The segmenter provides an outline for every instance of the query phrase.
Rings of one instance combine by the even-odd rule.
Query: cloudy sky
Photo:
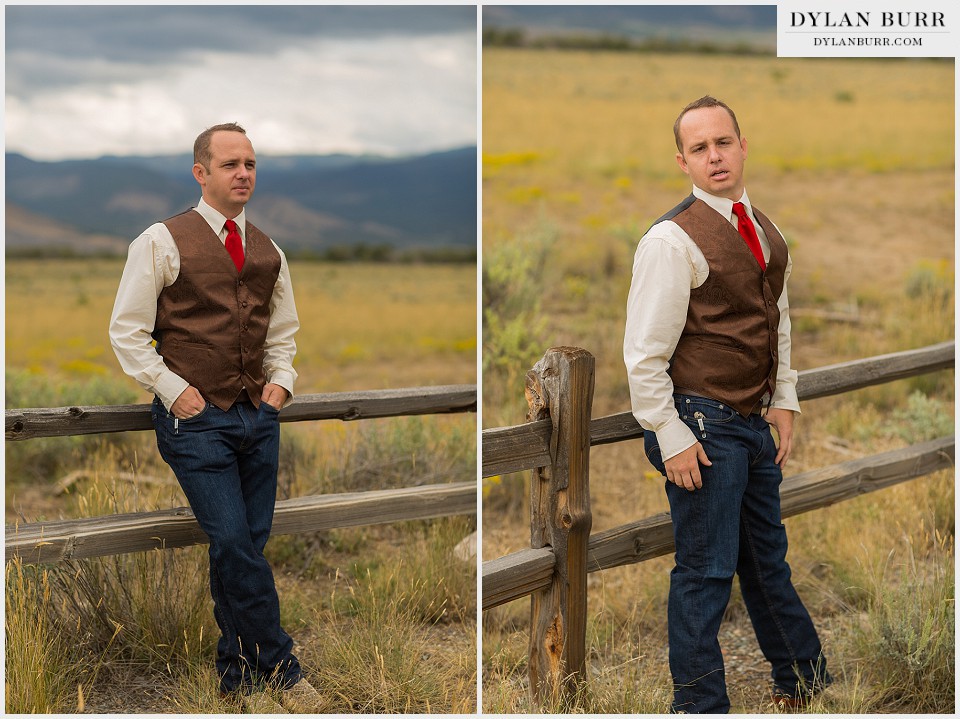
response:
[[[5,148],[39,160],[97,157],[106,154],[172,154],[192,151],[193,138],[205,127],[230,120],[245,125],[258,153],[360,153],[409,154],[470,145],[476,142],[477,53],[476,6],[7,6],[5,10],[6,61]]]

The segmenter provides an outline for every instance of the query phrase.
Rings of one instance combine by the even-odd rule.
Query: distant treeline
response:
[[[362,243],[354,245],[332,246],[321,251],[311,250],[292,250],[285,253],[291,261],[353,262],[392,263],[461,264],[476,263],[477,257],[476,247],[461,247],[455,246],[424,248],[397,248],[387,245],[372,245]],[[107,251],[78,252],[68,247],[39,247],[35,248],[7,248],[6,258],[11,260],[22,259],[117,259],[125,256]]]
[[[321,251],[308,250],[291,251],[286,253],[289,259],[301,261],[405,263],[476,263],[477,257],[476,247],[445,246],[428,248],[396,248],[389,245],[371,245],[360,243],[355,245],[332,246]]]
[[[488,28],[483,31],[482,40],[484,46],[537,49],[584,50],[630,52],[685,53],[755,55],[773,55],[776,47],[764,47],[741,41],[724,44],[706,40],[659,38],[632,39],[625,36],[602,33],[574,33],[529,37],[522,28]]]

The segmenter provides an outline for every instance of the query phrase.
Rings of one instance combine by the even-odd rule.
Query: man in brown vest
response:
[[[296,350],[294,335],[299,327],[288,267],[281,249],[245,218],[245,206],[255,188],[257,157],[242,127],[232,122],[203,131],[195,142],[193,174],[203,193],[196,208],[151,226],[131,244],[111,319],[110,338],[123,370],[155,396],[152,413],[160,453],[176,474],[200,526],[209,537],[210,583],[215,617],[221,631],[216,662],[222,694],[240,694],[248,705],[261,711],[285,712],[261,690],[278,689],[284,707],[296,712],[321,711],[320,695],[302,676],[299,662],[292,652],[293,642],[280,625],[279,603],[271,568],[262,554],[270,532],[276,495],[279,448],[279,411],[292,395],[296,373],[291,364]]]
[[[830,682],[817,632],[793,586],[786,558],[787,540],[780,513],[779,488],[792,445],[794,415],[800,411],[796,393],[797,374],[790,366],[790,325],[786,283],[792,268],[787,246],[775,225],[749,202],[742,177],[748,149],[732,109],[708,95],[685,107],[674,125],[678,166],[693,182],[693,193],[655,223],[638,243],[627,307],[624,349],[633,413],[643,428],[647,458],[664,475],[673,524],[676,552],[668,602],[668,630],[674,691],[672,710],[681,713],[724,713],[730,710],[718,633],[736,572],[759,644],[772,669],[774,701],[781,707],[801,707]],[[777,429],[778,445],[769,427]]]

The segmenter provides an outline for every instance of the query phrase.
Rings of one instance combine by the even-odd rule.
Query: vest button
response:
[[[247,303],[246,301],[242,301],[241,303],[241,307],[247,307]]]

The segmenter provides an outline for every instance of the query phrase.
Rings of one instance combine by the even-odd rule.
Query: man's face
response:
[[[677,153],[676,158],[681,170],[688,175],[696,186],[714,195],[737,201],[741,198],[744,189],[743,172],[747,151],[746,139],[737,137],[733,121],[728,112],[723,107],[707,107],[688,111],[681,119],[679,134],[683,151]]]
[[[201,186],[204,200],[228,219],[236,217],[253,194],[256,178],[256,157],[251,143],[244,133],[232,131],[218,131],[211,136],[211,158],[208,169],[198,162],[193,168],[194,177]]]

